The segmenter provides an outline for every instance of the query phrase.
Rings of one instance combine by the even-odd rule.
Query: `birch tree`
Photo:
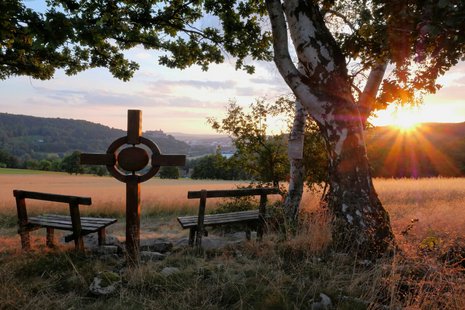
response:
[[[381,104],[399,100],[412,100],[416,90],[435,91],[438,87],[435,83],[436,78],[457,62],[459,57],[463,57],[464,47],[458,24],[452,25],[464,17],[459,7],[465,5],[457,1],[450,3],[426,1],[422,4],[408,1],[362,1],[324,2],[291,0],[287,1],[267,0],[266,5],[272,27],[273,37],[274,60],[281,75],[298,100],[317,123],[328,147],[329,163],[329,191],[325,199],[328,207],[334,215],[334,237],[337,242],[354,245],[368,256],[386,253],[394,239],[388,216],[379,199],[372,183],[363,135],[363,128],[369,114],[377,106],[376,98],[388,64],[392,63],[396,67],[392,78],[384,81]],[[350,58],[358,58],[363,69],[370,70],[364,89],[356,96],[353,91],[354,80],[349,74],[347,65]],[[340,19],[350,28],[348,32],[331,32],[328,15]],[[436,9],[441,9],[443,14],[455,20],[449,24],[440,20]],[[297,59],[297,66],[292,60],[288,46],[293,46]],[[446,54],[455,54],[457,58],[447,60]],[[461,52],[450,48],[446,40],[452,40],[451,44]],[[288,44],[288,33],[293,43]],[[433,58],[435,54],[443,57]]]
[[[348,244],[359,249],[366,257],[375,257],[388,251],[394,240],[388,215],[381,203],[373,186],[363,136],[363,126],[371,111],[393,102],[412,102],[420,91],[434,93],[439,87],[435,81],[465,55],[465,39],[463,33],[465,5],[464,0],[319,0],[264,0],[201,0],[184,1],[48,0],[46,13],[31,12],[18,0],[8,0],[1,3],[0,18],[0,78],[16,75],[28,75],[38,78],[51,78],[55,68],[63,68],[69,75],[94,67],[107,67],[115,77],[128,80],[139,66],[127,59],[122,51],[138,46],[160,51],[159,63],[171,67],[184,68],[196,64],[206,70],[211,64],[224,62],[226,53],[236,62],[236,68],[253,73],[253,61],[267,61],[273,59],[282,77],[310,117],[317,123],[321,134],[326,143],[329,160],[329,189],[324,201],[334,217],[334,240],[336,244]],[[204,17],[214,22],[204,25],[200,22]],[[366,79],[353,71],[366,74]],[[391,75],[386,75],[387,68],[391,68]]]

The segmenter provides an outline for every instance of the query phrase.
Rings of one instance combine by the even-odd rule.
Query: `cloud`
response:
[[[217,81],[201,80],[158,80],[150,84],[156,87],[157,89],[161,87],[161,88],[165,88],[170,90],[176,88],[184,88],[188,87],[192,88],[201,89],[213,90],[226,89],[235,88],[236,82],[232,80]]]
[[[46,88],[44,87],[35,88],[39,92],[29,99],[33,102],[46,102],[53,105],[60,105],[64,104],[68,105],[87,106],[114,106],[143,105],[150,104],[144,98],[140,98],[139,96],[128,93],[124,93],[110,92],[106,90],[97,89],[87,90],[57,89]]]
[[[459,86],[453,85],[455,86],[446,86],[441,89],[435,94],[430,95],[436,101],[440,100],[449,101],[459,101],[459,100],[463,101],[463,98],[464,86]]]

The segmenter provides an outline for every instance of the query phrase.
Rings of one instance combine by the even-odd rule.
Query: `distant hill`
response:
[[[186,142],[190,146],[189,155],[192,157],[198,157],[215,152],[218,147],[221,148],[221,152],[234,152],[235,148],[230,137],[226,135],[204,134],[196,134],[174,133],[169,133],[177,139]]]
[[[65,154],[75,151],[98,153],[105,152],[108,147],[115,139],[126,135],[125,131],[86,121],[69,119],[53,118],[45,118],[29,116],[0,113],[0,149],[1,149],[21,159],[29,159],[27,158],[40,159],[55,154],[61,157]],[[157,144],[162,153],[170,154],[187,154],[190,148],[188,144],[177,139],[160,131],[147,131],[143,135]]]
[[[392,127],[377,127],[366,131],[366,139],[368,154],[374,176],[389,177],[465,176],[465,123],[429,123],[423,124],[412,131],[402,131]],[[46,118],[0,113],[0,150],[5,151],[23,161],[29,159],[43,159],[52,155],[61,157],[76,150],[83,152],[96,153],[105,152],[108,147],[115,139],[126,135],[125,131],[86,121],[56,118]],[[168,134],[161,131],[146,131],[143,136],[153,141],[158,145],[162,153],[169,154],[185,154],[191,157],[202,156],[214,152],[217,146],[221,147],[223,151],[232,151],[230,137],[218,135],[197,135],[176,133]]]
[[[379,127],[368,130],[366,134],[366,141],[369,159],[372,167],[374,176],[391,177],[404,177],[461,176],[465,176],[465,123],[425,123],[410,131],[404,131],[391,127]]]

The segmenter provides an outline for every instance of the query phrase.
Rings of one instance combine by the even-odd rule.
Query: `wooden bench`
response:
[[[193,246],[195,241],[196,246],[201,247],[202,237],[206,233],[205,226],[220,226],[240,223],[244,224],[248,227],[246,231],[246,238],[250,241],[250,228],[256,227],[257,231],[257,238],[261,240],[263,233],[264,223],[266,212],[267,195],[280,193],[278,188],[258,188],[254,189],[222,190],[214,190],[188,191],[188,199],[200,199],[198,216],[183,216],[177,218],[183,229],[190,229],[189,240],[189,245]],[[258,210],[253,210],[214,214],[209,214],[205,215],[206,202],[207,198],[221,198],[234,197],[255,196],[260,194],[260,204]]]
[[[98,241],[99,245],[105,244],[105,228],[118,220],[109,218],[80,217],[79,205],[91,205],[91,198],[74,196],[52,194],[19,190],[14,190],[13,193],[16,199],[18,222],[19,227],[18,232],[21,238],[21,243],[23,250],[30,250],[30,239],[29,232],[41,228],[46,228],[46,244],[49,248],[54,246],[54,229],[72,231],[72,234],[65,236],[64,240],[67,242],[74,240],[76,250],[80,251],[84,250],[83,236],[96,232],[98,233]],[[70,216],[51,214],[45,214],[28,218],[26,206],[26,199],[32,199],[45,201],[65,203],[69,204]]]

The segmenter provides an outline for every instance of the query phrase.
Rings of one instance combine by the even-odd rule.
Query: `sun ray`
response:
[[[397,135],[394,140],[390,147],[389,153],[387,155],[384,164],[384,169],[386,174],[395,176],[398,174],[398,170],[401,162],[400,160],[402,156],[403,152],[405,136],[401,134],[397,134]]]
[[[392,127],[386,127],[379,138],[384,141],[382,148],[386,150],[385,155],[378,156],[383,163],[379,173],[384,176],[403,177],[442,176],[446,176],[451,177],[460,175],[460,170],[449,156],[441,151],[441,145],[433,142],[427,133],[431,128],[427,125],[417,125],[415,129],[409,131],[397,130]]]
[[[460,176],[461,173],[459,169],[451,158],[442,152],[425,137],[421,130],[418,130],[414,135],[418,142],[421,148],[422,153],[428,158],[436,171],[440,176]]]

